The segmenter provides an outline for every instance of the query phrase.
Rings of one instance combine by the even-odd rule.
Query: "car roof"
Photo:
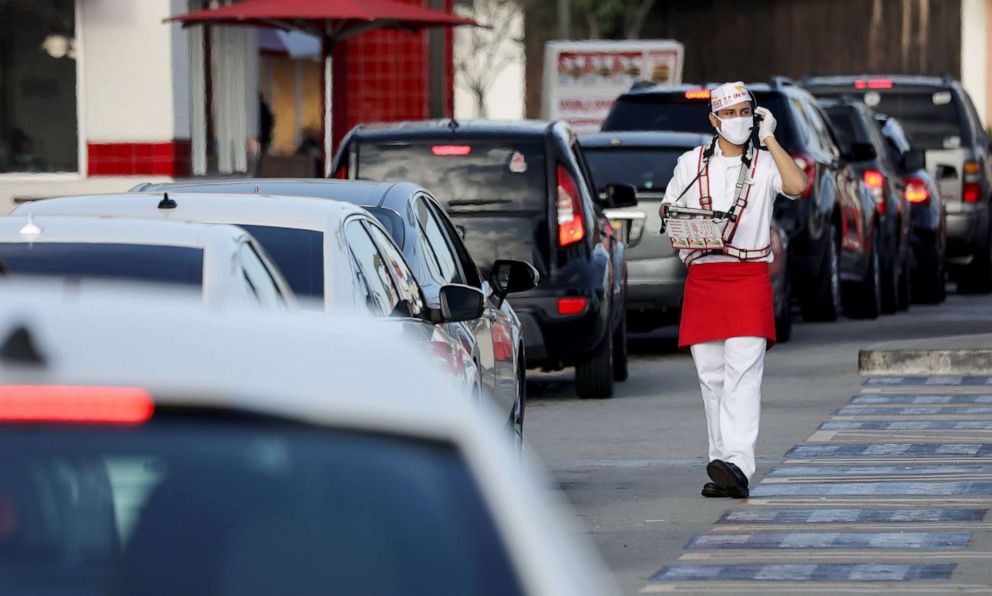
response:
[[[382,205],[386,196],[395,190],[400,191],[406,190],[408,194],[421,189],[417,184],[406,182],[387,182],[352,180],[294,178],[275,178],[269,179],[247,178],[197,182],[195,181],[141,185],[134,189],[143,192],[156,192],[167,191],[172,195],[173,190],[186,193],[251,193],[257,190],[268,195],[287,195],[343,201],[355,205],[373,207]]]
[[[363,211],[349,203],[315,198],[257,194],[168,193],[168,197],[176,202],[173,208],[159,208],[159,202],[164,195],[156,193],[131,193],[59,197],[25,203],[15,209],[14,214],[84,214],[90,216],[100,216],[207,221],[222,219],[238,225],[263,225],[322,231],[332,229],[346,217]]]
[[[407,138],[421,136],[427,138],[462,135],[475,136],[542,136],[548,133],[558,122],[539,120],[501,120],[479,119],[462,120],[448,119],[434,119],[391,122],[370,122],[357,125],[350,134],[364,139],[377,138]]]
[[[954,86],[956,81],[948,77],[927,76],[919,75],[875,74],[852,74],[846,75],[812,76],[803,78],[801,82],[805,86],[852,86],[856,80],[889,80],[896,84],[944,87]],[[857,91],[867,91],[867,89]]]
[[[661,95],[678,94],[683,94],[689,91],[704,89],[713,90],[722,83],[711,82],[703,84],[697,84],[685,83],[677,85],[637,84],[620,96]],[[759,82],[745,83],[745,87],[750,91],[756,93],[763,93],[780,91],[785,92],[793,92],[808,93],[787,77],[774,77],[771,82]]]
[[[80,216],[23,216],[15,214],[0,218],[0,242],[65,243],[109,243],[217,249],[228,247],[233,250],[235,245],[230,240],[248,236],[244,230],[233,225],[192,223],[183,221],[166,221]],[[33,229],[26,228],[33,223]]]
[[[688,149],[708,143],[712,139],[711,135],[687,132],[665,131],[617,131],[613,132],[590,133],[579,136],[579,142],[583,148],[610,148],[625,147],[648,148],[683,148]]]

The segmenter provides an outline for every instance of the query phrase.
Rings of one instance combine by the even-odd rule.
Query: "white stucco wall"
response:
[[[524,101],[525,67],[522,47],[520,47],[513,61],[503,69],[486,95],[488,117],[494,119],[520,119],[524,117],[525,109]],[[456,119],[466,119],[478,117],[474,95],[463,84],[456,72],[454,91],[454,115]],[[468,36],[474,33],[470,27],[460,27],[454,29],[454,41],[453,48],[456,64],[461,54],[470,51]],[[509,29],[510,37],[520,39],[523,35],[523,24],[522,13],[519,13]],[[501,47],[504,52],[509,50],[512,41],[507,39]]]
[[[989,75],[987,62],[988,54],[988,20],[992,13],[990,0],[961,0],[962,19],[961,42],[961,82],[970,95],[983,122],[988,126],[988,79]]]
[[[86,142],[147,142],[189,137],[188,64],[186,33],[173,24],[163,24],[163,19],[186,10],[183,0],[76,0],[80,3],[83,71],[85,93],[83,111]]]

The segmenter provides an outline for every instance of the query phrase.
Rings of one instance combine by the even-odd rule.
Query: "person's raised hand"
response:
[[[755,115],[761,117],[758,134],[759,141],[764,142],[767,137],[773,137],[777,122],[771,111],[764,107],[759,107],[755,109]]]

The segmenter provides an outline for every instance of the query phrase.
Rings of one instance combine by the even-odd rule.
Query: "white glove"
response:
[[[764,142],[766,138],[773,136],[777,123],[776,119],[768,109],[764,107],[757,107],[755,110],[755,115],[762,117],[759,127],[758,135],[759,141]]]

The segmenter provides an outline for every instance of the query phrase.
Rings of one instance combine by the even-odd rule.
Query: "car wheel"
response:
[[[578,363],[575,368],[576,372],[576,392],[579,397],[585,399],[598,399],[609,398],[613,396],[614,375],[613,352],[613,339],[612,334],[607,333],[597,348],[587,360]]]
[[[903,311],[908,310],[912,299],[912,278],[910,272],[910,265],[908,253],[903,260],[898,279],[897,309]]]
[[[945,270],[943,262],[943,256],[940,251],[937,238],[924,238],[926,248],[917,255],[917,266],[912,273],[913,278],[912,285],[912,298],[914,302],[925,304],[938,304],[943,302],[946,297]]]
[[[992,230],[986,236],[983,245],[966,269],[958,275],[959,280],[958,285],[960,293],[985,293],[992,292]]]
[[[876,319],[881,311],[881,283],[880,266],[876,243],[877,235],[872,238],[870,251],[868,257],[868,266],[862,281],[845,283],[843,295],[844,303],[844,311],[846,315],[855,318]]]
[[[523,362],[523,345],[518,348],[520,357],[518,361],[516,398],[509,417],[508,425],[512,442],[518,453],[522,453],[523,449],[524,425],[524,417],[526,406],[526,371]]]
[[[884,314],[891,314],[895,313],[898,307],[899,295],[899,281],[898,270],[895,255],[883,262],[880,272],[881,284],[881,312]]]
[[[801,305],[802,316],[807,321],[834,321],[838,318],[841,308],[839,262],[839,237],[835,226],[831,226],[829,232],[828,243],[825,249],[825,257],[813,285],[806,294]]]
[[[613,377],[615,381],[624,381],[629,377],[628,366],[628,355],[626,315],[621,316],[621,321],[613,335]]]

